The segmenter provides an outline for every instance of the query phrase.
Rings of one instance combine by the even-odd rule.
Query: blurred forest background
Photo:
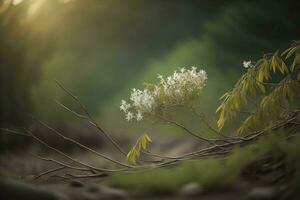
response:
[[[116,135],[128,135],[147,131],[158,132],[149,124],[127,123],[119,109],[121,99],[128,99],[131,88],[140,86],[144,82],[154,82],[158,74],[168,75],[180,67],[197,66],[208,72],[208,83],[199,106],[202,111],[213,113],[219,103],[218,99],[226,90],[230,89],[245,69],[242,66],[243,60],[255,60],[265,53],[270,53],[288,47],[292,40],[299,39],[300,31],[299,13],[300,0],[261,0],[249,1],[227,0],[204,1],[194,0],[185,1],[181,0],[132,0],[128,1],[118,0],[0,0],[0,112],[0,126],[9,128],[26,126],[32,123],[27,115],[32,114],[53,124],[73,123],[77,119],[59,107],[54,101],[56,99],[76,109],[70,98],[57,87],[54,80],[58,80],[79,97],[104,128]]]

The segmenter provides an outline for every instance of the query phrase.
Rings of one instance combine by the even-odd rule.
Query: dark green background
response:
[[[56,0],[39,2],[25,0],[17,5],[10,5],[5,9],[1,9],[0,20],[0,90],[1,108],[0,123],[2,127],[21,126],[28,123],[28,114],[32,113],[44,119],[51,120],[69,119],[69,115],[58,108],[52,99],[58,99],[74,108],[69,98],[55,85],[54,80],[58,80],[81,98],[91,112],[108,127],[113,129],[125,122],[119,110],[120,99],[127,98],[132,87],[140,87],[143,82],[154,82],[158,73],[166,75],[179,68],[194,65],[208,71],[208,83],[199,106],[205,111],[214,111],[218,103],[218,97],[233,85],[243,71],[242,60],[255,60],[265,53],[273,52],[278,49],[288,47],[293,40],[299,39],[300,31],[299,15],[300,7],[299,1],[295,0],[238,1],[230,0],[203,1],[164,0],[74,0],[67,3]],[[0,1],[1,8],[5,7],[4,1]]]

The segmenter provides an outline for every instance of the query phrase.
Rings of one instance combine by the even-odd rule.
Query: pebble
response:
[[[82,182],[78,181],[77,181],[73,180],[75,181],[70,182],[70,185],[71,187],[75,187],[79,188],[80,187],[84,187],[84,184]]]
[[[101,188],[101,192],[102,198],[99,198],[102,200],[107,199],[112,200],[117,199],[115,200],[124,199],[128,199],[129,195],[125,190],[115,188],[105,187],[104,186]]]
[[[276,197],[276,193],[274,188],[270,187],[256,187],[258,188],[253,188],[248,194],[246,199],[249,200],[270,200],[275,198]]]
[[[195,182],[192,182],[188,183],[181,188],[179,192],[179,195],[184,196],[192,196],[201,195],[199,194],[203,193],[203,189],[200,184],[199,184]]]
[[[101,188],[99,186],[95,185],[92,185],[87,187],[87,192],[92,193],[96,193],[100,192]]]

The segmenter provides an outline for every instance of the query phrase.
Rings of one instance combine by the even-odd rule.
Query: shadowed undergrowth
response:
[[[225,159],[221,158],[212,158],[194,161],[190,161],[184,162],[172,168],[164,168],[132,173],[123,173],[115,174],[108,180],[107,184],[113,186],[128,189],[132,194],[139,195],[163,195],[176,194],[183,185],[192,182],[198,182],[206,192],[213,189],[228,189],[232,187],[241,179],[245,179],[254,180],[249,177],[245,176],[245,171],[249,171],[248,167],[257,163],[263,163],[258,168],[268,165],[264,162],[259,162],[266,157],[271,156],[273,161],[277,159],[278,155],[284,155],[282,160],[279,161],[285,163],[287,167],[286,172],[289,174],[293,174],[293,178],[288,180],[292,186],[299,187],[297,180],[299,176],[300,168],[299,148],[297,148],[300,144],[300,137],[298,136],[291,141],[284,139],[284,132],[274,132],[262,138],[257,142],[244,147],[236,147],[229,157]],[[250,169],[253,171],[258,171],[257,166],[256,169]]]

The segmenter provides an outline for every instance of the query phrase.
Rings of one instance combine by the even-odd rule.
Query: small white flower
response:
[[[249,68],[251,65],[251,61],[243,61],[243,67],[245,68]]]
[[[121,103],[120,110],[124,110],[122,111],[127,112],[127,110],[132,106],[129,104],[124,100],[122,100]]]
[[[138,112],[136,116],[137,121],[141,121],[143,118],[143,116],[141,112]]]
[[[128,112],[126,115],[126,120],[130,121],[134,118],[134,114],[132,112]]]
[[[156,97],[160,95],[160,89],[156,84],[153,92],[153,95]]]

